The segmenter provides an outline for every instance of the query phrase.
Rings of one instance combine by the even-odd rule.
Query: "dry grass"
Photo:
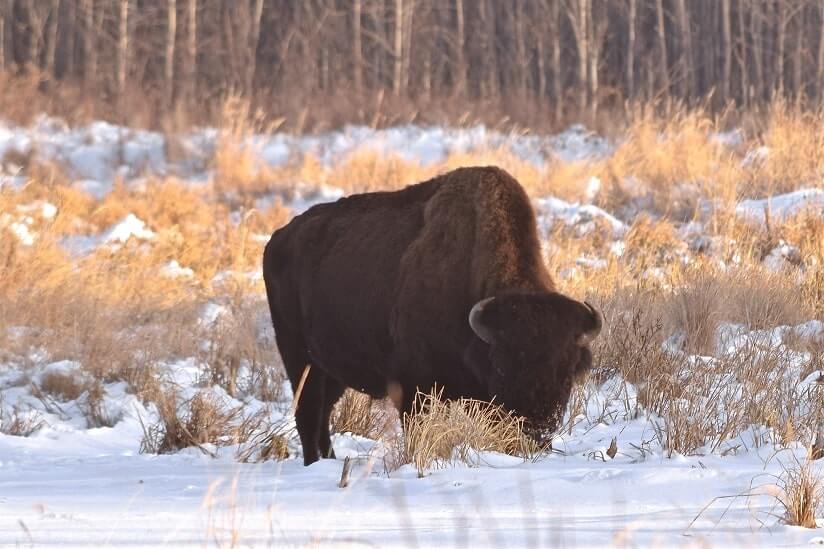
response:
[[[475,464],[482,460],[479,452],[499,452],[532,460],[545,451],[523,433],[523,419],[494,404],[464,398],[453,401],[442,400],[442,392],[435,387],[429,394],[417,393],[413,412],[403,417],[405,458],[407,463],[414,463],[420,477],[429,469],[456,462]]]
[[[814,470],[812,461],[808,459],[801,461],[795,458],[794,463],[784,466],[784,470],[778,478],[778,490],[774,497],[783,509],[783,518],[785,523],[792,526],[799,526],[812,529],[817,528],[816,516],[821,510],[822,502],[824,502],[824,486],[818,473]]]
[[[279,460],[287,459],[290,455],[289,448],[289,441],[294,435],[294,430],[286,420],[282,419],[271,421],[271,410],[263,408],[258,413],[245,417],[238,427],[236,437],[239,445],[236,454],[237,459],[242,462],[260,462],[272,459]]]
[[[0,433],[11,436],[15,436],[26,437],[30,436],[42,428],[46,424],[38,411],[32,410],[24,411],[18,407],[7,407],[3,401],[1,394],[0,397]]]
[[[190,399],[180,403],[175,391],[169,390],[156,402],[159,419],[158,423],[144,426],[144,435],[141,445],[141,452],[158,454],[174,452],[184,448],[195,446],[209,453],[203,445],[209,444],[217,446],[227,445],[236,441],[237,427],[241,414],[240,408],[229,408],[213,394],[206,391],[200,391]]]
[[[331,426],[333,431],[339,433],[350,433],[368,438],[379,439],[385,431],[387,422],[384,412],[385,407],[379,402],[375,403],[370,396],[348,388],[333,409],[331,417]]]
[[[253,396],[264,401],[274,402],[281,400],[285,374],[283,370],[273,368],[279,361],[273,338],[267,337],[270,327],[269,312],[264,299],[236,287],[227,300],[225,308],[215,321],[204,326],[201,338],[200,359],[206,366],[207,383],[222,386],[230,396]],[[238,378],[242,372],[243,378]]]
[[[77,399],[87,388],[87,383],[75,375],[68,373],[56,371],[51,371],[44,374],[41,378],[39,386],[40,390],[63,401],[68,401]]]

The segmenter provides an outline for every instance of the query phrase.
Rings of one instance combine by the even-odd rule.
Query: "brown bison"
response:
[[[534,213],[525,191],[510,174],[491,166],[459,169],[398,191],[357,194],[311,208],[271,235],[263,256],[264,279],[277,343],[291,383],[296,390],[306,366],[310,365],[295,415],[306,465],[333,455],[329,429],[330,410],[348,386],[378,398],[386,396],[389,387],[400,387],[402,398],[395,400],[401,412],[411,410],[417,390],[428,391],[437,383],[446,398],[468,397],[495,401],[525,418],[529,434],[540,438],[555,429],[570,394],[574,380],[592,366],[588,344],[601,331],[602,317],[592,306],[559,294],[543,263]]]

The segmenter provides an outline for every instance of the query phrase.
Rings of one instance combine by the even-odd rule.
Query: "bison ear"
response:
[[[590,343],[599,335],[603,325],[603,315],[589,303],[585,301],[583,304],[586,311],[586,318],[584,322],[584,331],[578,338],[578,345],[587,345]]]
[[[492,344],[494,340],[494,332],[491,325],[490,318],[490,310],[489,306],[493,301],[495,297],[489,297],[478,302],[472,307],[468,318],[470,326],[475,334],[482,340],[488,344]]]

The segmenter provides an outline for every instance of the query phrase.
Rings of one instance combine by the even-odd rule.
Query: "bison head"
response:
[[[498,403],[525,418],[527,433],[540,441],[555,429],[569,398],[574,381],[591,369],[592,359],[589,344],[600,332],[603,320],[601,314],[588,304],[576,301],[557,293],[506,295],[482,300],[472,307],[469,317],[469,324],[477,337],[469,347],[467,357],[470,367],[478,374]]]

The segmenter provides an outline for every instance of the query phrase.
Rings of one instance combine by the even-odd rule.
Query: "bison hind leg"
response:
[[[297,395],[297,391],[300,386],[300,380],[292,380],[290,374],[290,380],[297,397],[297,405],[295,409],[295,417],[296,425],[303,451],[304,465],[310,465],[320,459],[321,418],[323,414],[325,373],[309,366],[309,372],[300,389],[301,394]]]
[[[343,394],[345,390],[345,386],[330,376],[326,376],[323,399],[324,403],[320,423],[319,448],[321,457],[326,458],[335,459],[334,451],[331,444],[330,425],[330,418],[332,410],[334,406]]]
[[[326,377],[325,373],[310,364],[307,353],[301,339],[291,334],[287,335],[285,329],[279,331],[275,325],[277,344],[294,394],[297,399],[295,410],[295,421],[303,452],[304,464],[309,465],[317,461],[320,457],[321,418],[323,414],[324,404],[324,392]]]

